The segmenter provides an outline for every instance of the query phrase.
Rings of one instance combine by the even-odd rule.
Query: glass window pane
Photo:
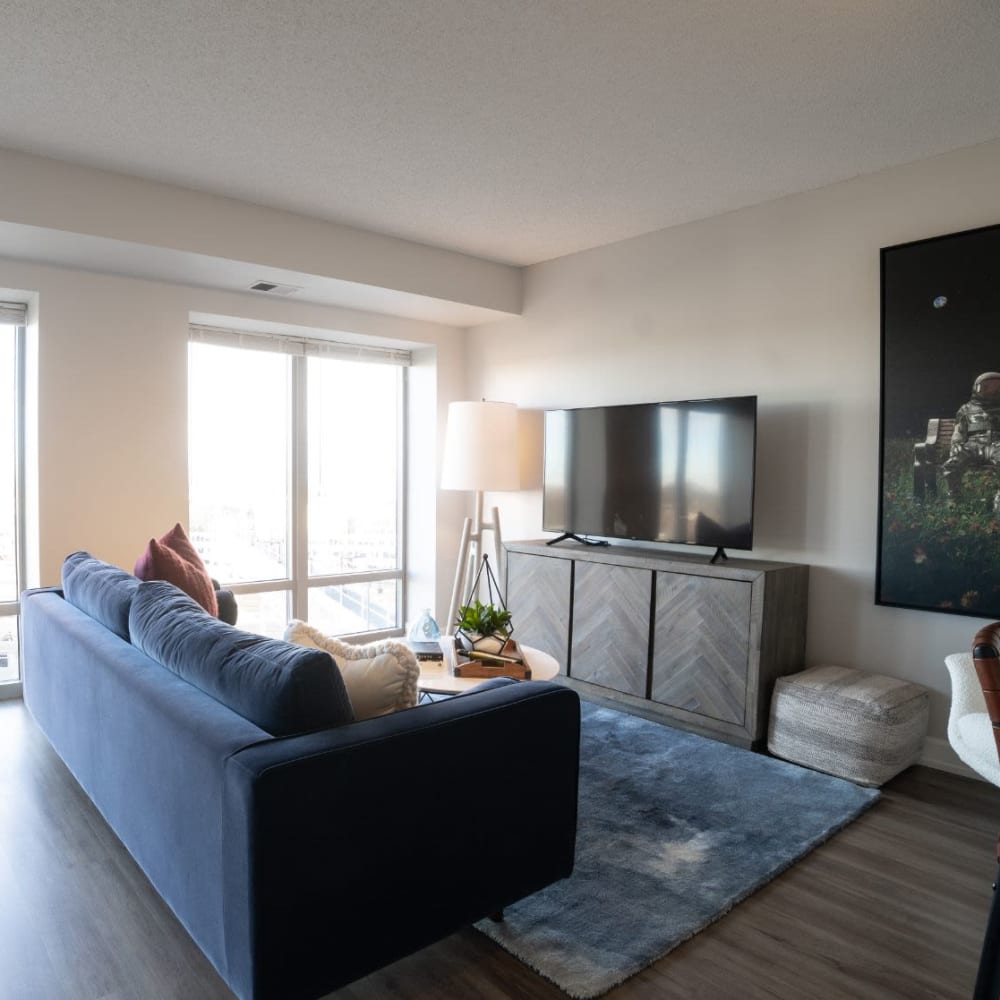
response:
[[[287,591],[237,594],[236,599],[238,606],[237,627],[241,630],[274,638],[283,638],[285,630],[291,617],[289,607],[291,594]]]
[[[325,634],[335,635],[360,633],[394,628],[398,620],[398,580],[387,580],[367,583],[313,587],[309,589],[308,622]]]
[[[402,380],[401,369],[394,366],[312,357],[308,359],[308,568],[309,576],[397,568],[399,564],[398,524],[399,412]]]
[[[0,557],[0,601],[18,601],[20,588],[17,573],[17,389],[16,364],[16,328],[9,324],[0,324],[0,471]]]
[[[18,616],[0,616],[0,684],[19,680],[19,653],[18,630]]]
[[[288,578],[289,522],[290,360],[283,355],[196,343],[189,348],[189,419],[190,537],[213,577],[228,583]]]

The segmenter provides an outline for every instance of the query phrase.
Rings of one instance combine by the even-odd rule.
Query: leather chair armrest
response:
[[[973,658],[978,659],[994,659],[1000,657],[1000,622],[995,622],[980,629],[976,634],[973,641]]]

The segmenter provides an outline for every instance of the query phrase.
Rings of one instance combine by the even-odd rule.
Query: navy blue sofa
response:
[[[242,1000],[316,998],[506,906],[572,872],[575,845],[580,707],[575,693],[554,683],[513,683],[357,723],[338,672],[326,653],[250,635],[212,618],[169,583],[143,583],[80,552],[66,561],[62,589],[28,591],[22,601],[24,698],[32,715],[85,791],[221,976]]]

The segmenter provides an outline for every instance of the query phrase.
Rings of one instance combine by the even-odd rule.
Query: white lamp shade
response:
[[[443,489],[479,491],[508,491],[520,489],[517,441],[517,407],[512,403],[477,401],[449,403],[441,485]]]

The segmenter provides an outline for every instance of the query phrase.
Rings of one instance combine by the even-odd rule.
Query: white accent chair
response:
[[[1000,786],[1000,621],[979,630],[973,641],[971,654],[950,654],[945,661],[952,683],[952,697],[948,727],[949,742],[962,761],[994,785]],[[1000,996],[1000,893],[997,889],[1000,877],[998,873],[981,952],[973,1000],[998,1000]],[[1000,837],[997,838],[997,859],[1000,864]]]
[[[945,662],[951,678],[952,695],[948,725],[948,739],[951,746],[962,761],[986,780],[1000,788],[1000,761],[982,688],[976,672],[974,659],[971,653],[955,653],[946,657]]]

